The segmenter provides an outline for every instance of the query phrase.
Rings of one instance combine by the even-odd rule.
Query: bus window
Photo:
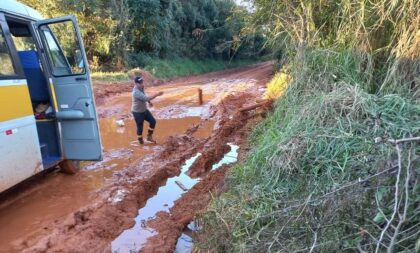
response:
[[[36,51],[36,47],[35,42],[30,31],[28,24],[24,23],[20,23],[6,18],[10,33],[17,51],[27,51],[32,50]]]
[[[76,32],[74,29],[72,22],[65,22],[61,23],[54,23],[41,26],[41,30],[45,38],[49,57],[51,62],[53,75],[58,76],[76,75],[85,74],[86,70],[77,38]]]
[[[72,75],[71,70],[67,61],[54,37],[50,31],[48,30],[43,30],[43,31],[48,48],[47,49],[49,58],[51,62],[52,67],[52,71],[54,75],[59,76]]]
[[[2,28],[0,26],[0,67],[1,65],[0,72],[0,78],[4,76],[15,76],[16,74],[13,64],[10,54],[9,50],[6,43]]]

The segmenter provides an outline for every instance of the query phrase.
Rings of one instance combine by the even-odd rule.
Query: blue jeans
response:
[[[156,126],[156,121],[155,119],[149,110],[146,110],[146,111],[142,113],[136,112],[132,112],[133,115],[137,126],[137,133],[138,137],[142,137],[143,131],[143,127],[144,121],[147,121],[149,124],[149,128],[148,133],[151,134],[152,134]]]

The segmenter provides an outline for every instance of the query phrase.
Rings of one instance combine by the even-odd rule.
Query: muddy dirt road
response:
[[[141,146],[137,143],[134,123],[130,113],[132,83],[96,84],[95,88],[105,160],[94,163],[85,163],[78,174],[71,176],[54,171],[41,175],[6,195],[0,195],[0,253],[8,252],[172,252],[176,248],[189,248],[180,240],[188,236],[182,233],[197,212],[205,209],[210,199],[210,193],[220,192],[226,170],[246,153],[246,138],[250,129],[261,118],[257,112],[264,108],[238,114],[238,109],[255,104],[265,92],[265,85],[272,73],[272,63],[263,63],[247,67],[174,80],[147,88],[148,93],[164,91],[165,95],[156,99],[151,110],[159,121],[155,133],[158,144]],[[198,88],[203,90],[204,105],[198,103]],[[121,127],[116,124],[116,120],[123,120],[125,125]]]

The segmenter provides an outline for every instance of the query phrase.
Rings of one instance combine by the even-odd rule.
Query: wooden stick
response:
[[[176,184],[184,191],[188,191],[188,187],[187,189],[180,181],[175,181]]]
[[[199,103],[200,107],[203,103],[203,92],[201,88],[198,88],[198,93]]]
[[[239,112],[244,112],[256,109],[257,108],[267,105],[269,102],[270,104],[270,101],[266,101],[264,102],[258,103],[254,105],[249,106],[241,108],[240,110],[239,108]]]

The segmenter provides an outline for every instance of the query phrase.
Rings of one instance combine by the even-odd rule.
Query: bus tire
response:
[[[63,161],[59,163],[59,168],[60,166],[61,171],[67,174],[76,174],[80,169],[80,163],[77,161],[67,160],[63,160]]]

